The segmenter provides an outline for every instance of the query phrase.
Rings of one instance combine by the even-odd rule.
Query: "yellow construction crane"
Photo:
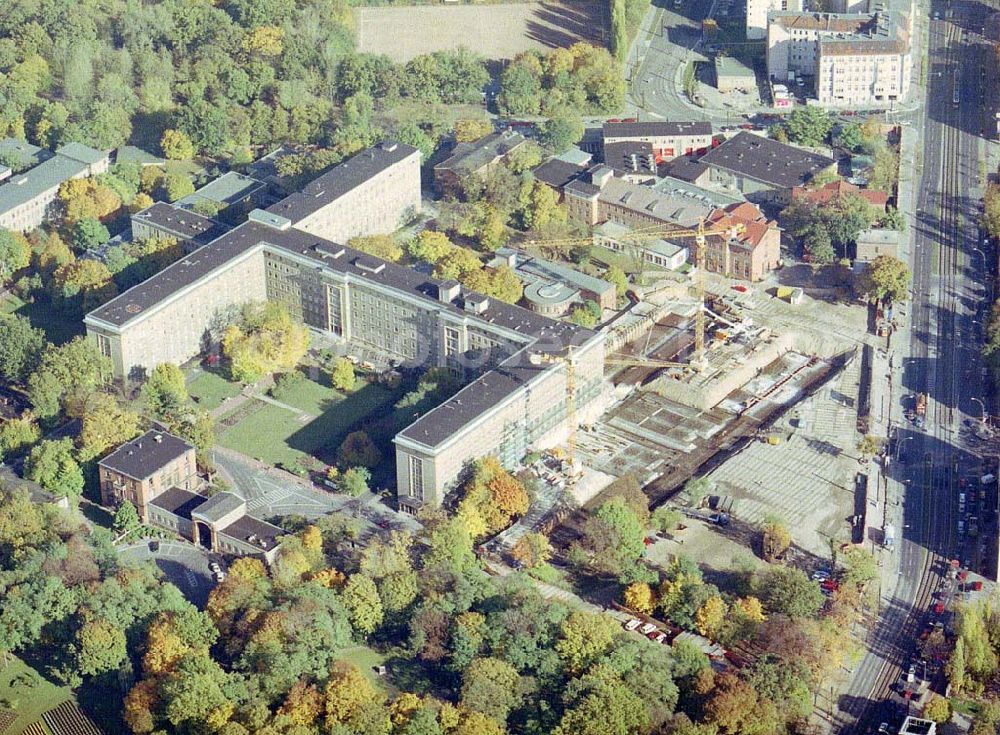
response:
[[[634,229],[621,240],[632,241],[695,237],[695,286],[698,305],[695,315],[695,347],[692,365],[698,367],[703,364],[705,340],[705,280],[704,282],[706,240],[708,235],[724,235],[729,238],[737,237],[744,229],[742,224],[729,225],[706,228],[704,218],[700,218],[697,229],[669,229],[662,226]],[[532,245],[547,246],[556,246],[592,244],[593,238],[574,238],[570,239],[538,240],[527,241]]]

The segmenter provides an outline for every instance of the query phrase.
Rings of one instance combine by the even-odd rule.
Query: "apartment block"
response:
[[[790,74],[814,77],[815,97],[820,104],[838,106],[889,106],[906,98],[910,87],[912,67],[909,13],[896,10],[881,10],[877,12],[837,13],[770,12],[767,30],[767,54],[768,74],[773,80],[784,81]]]
[[[440,282],[418,272],[353,250],[321,233],[364,234],[392,231],[419,197],[419,152],[407,146],[389,143],[362,153],[308,185],[317,214],[307,209],[308,198],[298,193],[264,211],[255,209],[242,224],[87,315],[88,334],[112,360],[116,376],[138,376],[162,361],[181,363],[199,354],[217,333],[229,308],[249,301],[267,299],[282,302],[308,326],[350,346],[374,349],[384,356],[415,367],[451,367],[470,382],[459,393],[400,432],[395,439],[400,506],[410,510],[442,501],[473,459],[493,453],[512,465],[529,450],[563,438],[568,430],[566,359],[576,367],[574,402],[581,421],[603,389],[603,335],[465,290],[456,282]],[[348,211],[344,198],[358,210],[370,208],[375,212]],[[336,220],[339,211],[349,222]]]
[[[761,40],[767,38],[768,32],[768,15],[773,11],[782,11],[801,12],[803,8],[802,0],[747,0],[746,27],[746,35],[748,40]]]
[[[649,143],[657,163],[668,161],[676,157],[705,151],[712,146],[712,128],[709,122],[685,122],[650,121],[640,122],[605,123],[603,127],[603,145],[606,152],[608,144],[633,143]]]
[[[144,523],[149,520],[149,505],[158,496],[172,487],[180,488],[190,491],[195,489],[199,483],[196,467],[195,448],[184,440],[165,432],[151,430],[139,437],[122,445],[101,460],[98,465],[102,504],[109,507],[115,507],[125,501],[132,502]]]
[[[51,208],[57,197],[59,186],[70,179],[86,177],[106,172],[109,165],[108,154],[78,143],[69,143],[56,150],[54,155],[24,172],[8,177],[0,187],[0,228],[22,232],[36,228],[45,222],[51,214]]]

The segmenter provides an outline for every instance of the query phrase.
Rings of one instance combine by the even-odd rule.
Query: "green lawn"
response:
[[[374,669],[376,666],[384,664],[386,656],[367,646],[354,646],[339,652],[338,659],[351,663],[363,672],[371,679],[377,682],[381,682]]]
[[[5,667],[0,668],[0,710],[12,705],[18,717],[6,731],[4,735],[18,735],[30,724],[39,719],[43,713],[71,698],[70,688],[57,686],[48,681],[18,658],[9,656],[10,663]]]
[[[195,399],[199,406],[209,411],[214,410],[226,399],[240,394],[241,385],[225,380],[221,375],[214,372],[204,371],[187,384],[189,394]]]
[[[0,312],[18,314],[27,318],[34,327],[42,329],[45,333],[48,340],[56,344],[62,344],[76,336],[84,334],[85,330],[81,318],[64,314],[55,309],[47,300],[37,299],[33,302],[26,302],[11,293],[0,299]]]
[[[305,412],[315,416],[319,416],[334,405],[344,399],[344,395],[332,387],[329,382],[329,375],[322,371],[315,379],[309,378],[295,386],[291,391],[278,393],[275,399],[300,409]]]
[[[398,393],[378,385],[369,384],[323,411],[320,416],[307,424],[300,423],[295,413],[281,407],[256,401],[258,409],[231,427],[223,431],[218,439],[219,444],[256,458],[266,463],[287,466],[306,455],[331,463],[342,440],[360,421],[370,415],[383,411],[386,406],[397,400]],[[315,398],[322,385],[301,395],[304,403],[306,396]],[[372,437],[378,443],[379,437]],[[329,395],[333,389],[327,389]]]

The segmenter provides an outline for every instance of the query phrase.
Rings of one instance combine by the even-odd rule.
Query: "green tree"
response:
[[[711,481],[706,477],[692,478],[685,483],[684,492],[687,495],[690,506],[698,509],[702,504],[706,496],[712,491],[713,487]]]
[[[582,306],[576,307],[571,311],[570,317],[570,321],[580,326],[590,328],[596,326],[600,320],[601,316],[601,310],[599,305],[595,301],[587,300]]]
[[[792,540],[791,535],[786,523],[780,519],[772,516],[766,519],[761,529],[761,541],[763,557],[769,561],[773,561],[781,557],[789,547]]]
[[[56,495],[76,498],[80,496],[84,487],[84,478],[83,473],[74,456],[72,439],[67,438],[56,440],[45,440],[31,450],[25,466],[25,476]]]
[[[0,314],[0,378],[10,383],[24,384],[30,373],[37,365],[45,343],[44,334],[41,330],[33,327],[27,318],[16,314]]]
[[[435,264],[451,252],[455,247],[445,233],[428,230],[422,230],[408,245],[408,253],[415,259]]]
[[[368,576],[361,574],[354,574],[348,581],[343,592],[343,601],[349,614],[352,626],[364,637],[372,633],[382,624],[384,614],[382,603],[375,582]]]
[[[481,118],[479,119],[460,119],[455,121],[454,128],[455,137],[457,142],[473,142],[478,140],[493,132],[493,124],[488,118]]]
[[[784,124],[784,129],[791,142],[806,146],[819,146],[826,140],[834,124],[831,116],[827,111],[815,106],[796,107]]]
[[[140,524],[140,519],[137,511],[134,505],[128,501],[123,501],[115,513],[113,520],[113,528],[117,534],[126,534],[138,528]]]
[[[996,238],[1000,237],[1000,185],[991,184],[987,189],[984,195],[984,206],[982,218],[982,224],[989,233],[991,237]]]
[[[79,628],[76,635],[77,651],[76,664],[79,671],[85,675],[97,675],[117,669],[127,659],[126,639],[123,631],[107,620],[89,620]]]
[[[574,147],[583,137],[584,127],[581,118],[577,115],[564,113],[549,119],[541,125],[540,134],[540,141],[547,149],[556,154],[562,153]]]
[[[245,305],[238,323],[228,326],[222,338],[223,353],[230,359],[230,371],[235,379],[244,383],[253,383],[269,372],[287,371],[296,365],[304,355],[309,346],[309,332],[303,325],[293,320],[285,307],[278,302],[270,301],[263,304],[255,303]]]
[[[649,731],[649,717],[645,702],[608,666],[598,665],[570,686],[565,697],[569,702],[559,724],[553,731],[554,735],[626,735]]]
[[[573,612],[561,625],[559,639],[554,646],[569,673],[579,673],[584,671],[608,651],[618,633],[618,627],[607,615],[585,612]]]
[[[836,253],[828,229],[822,224],[817,222],[810,225],[801,233],[805,253],[808,257],[810,262],[820,265],[828,265],[836,260]]]
[[[331,384],[337,389],[344,392],[351,392],[355,387],[356,383],[356,379],[353,362],[344,357],[337,359],[331,372]]]
[[[951,718],[951,706],[949,700],[944,697],[934,695],[926,704],[923,711],[923,717],[939,724],[947,723]]]
[[[15,273],[29,265],[31,252],[30,245],[22,235],[5,230],[0,229],[0,287],[9,282]]]
[[[905,301],[909,295],[910,273],[908,266],[905,262],[894,257],[886,255],[880,255],[867,265],[858,278],[857,287],[858,291],[867,298],[874,300],[888,300],[896,303]]]
[[[189,160],[194,157],[195,149],[191,140],[186,134],[181,131],[173,129],[167,129],[163,134],[160,140],[160,146],[164,156],[168,159],[175,160]]]
[[[369,470],[363,467],[352,467],[341,474],[337,484],[339,490],[353,497],[357,497],[369,491],[369,482],[371,478],[371,474]]]
[[[880,224],[882,228],[903,232],[906,228],[906,220],[896,207],[888,206],[884,214],[881,218]]]
[[[588,519],[584,527],[583,546],[590,554],[592,567],[597,571],[618,576],[621,581],[634,581],[630,578],[635,572],[639,560],[645,551],[643,527],[636,512],[619,496],[602,504],[592,517]]]
[[[20,417],[8,419],[0,425],[0,460],[21,452],[38,441],[41,435],[39,428],[29,412]]]
[[[50,346],[43,352],[40,365],[31,373],[28,383],[28,394],[37,415],[41,418],[53,417],[64,407],[77,414],[87,395],[110,380],[112,375],[111,361],[99,353],[94,342],[83,338],[77,338],[60,346]]]
[[[754,585],[756,594],[770,613],[782,613],[793,618],[806,618],[815,616],[824,603],[824,598],[818,586],[814,583],[799,569],[778,566],[770,568],[759,576]]]
[[[683,515],[680,512],[666,506],[660,506],[652,513],[651,520],[654,528],[660,532],[667,533],[676,529],[683,519]]]
[[[965,645],[963,638],[959,637],[955,642],[955,644],[946,666],[946,672],[950,685],[956,692],[960,692],[964,689],[966,681],[966,668]]]
[[[85,218],[76,222],[73,231],[73,241],[76,246],[81,249],[94,249],[104,244],[110,240],[110,234],[107,228],[96,218]]]
[[[165,177],[162,185],[164,194],[167,200],[171,202],[175,202],[194,193],[195,189],[194,185],[190,178],[186,175],[181,173],[170,173]]]
[[[500,79],[500,92],[497,99],[498,107],[503,115],[533,115],[538,113],[541,102],[541,81],[538,75],[529,65],[515,61],[502,72]]]
[[[85,462],[103,455],[109,450],[126,442],[139,434],[139,415],[135,412],[123,407],[110,395],[98,392],[89,397],[84,406],[81,429],[77,439],[79,460]]]
[[[464,708],[484,714],[501,723],[505,722],[511,710],[517,707],[520,700],[519,691],[520,678],[515,668],[500,658],[487,657],[474,659],[462,675],[461,703]]]
[[[348,241],[348,247],[390,262],[399,262],[403,256],[403,249],[391,235],[373,235],[353,238]]]
[[[186,385],[186,380],[184,374],[177,365],[170,363],[160,363],[151,372],[141,389],[141,395],[146,408],[155,416],[162,419],[177,417],[185,408],[190,400]]]

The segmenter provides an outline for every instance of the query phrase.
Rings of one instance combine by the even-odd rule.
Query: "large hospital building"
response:
[[[435,280],[418,272],[354,250],[341,244],[356,236],[391,232],[420,209],[420,154],[415,148],[387,141],[353,157],[267,210],[254,210],[245,223],[197,248],[184,258],[87,315],[87,333],[112,360],[117,377],[139,377],[161,362],[183,363],[202,352],[219,317],[236,304],[268,299],[282,302],[308,326],[350,345],[375,350],[403,364],[454,367],[465,376],[468,385],[441,405],[422,416],[394,437],[399,506],[413,512],[425,504],[437,505],[456,484],[472,459],[491,454],[512,465],[529,450],[560,442],[568,432],[566,359],[572,359],[574,403],[582,421],[603,389],[604,335],[463,290],[457,282]],[[160,208],[138,218],[155,232]],[[170,221],[171,231],[193,224]],[[163,217],[198,217],[174,212]]]

